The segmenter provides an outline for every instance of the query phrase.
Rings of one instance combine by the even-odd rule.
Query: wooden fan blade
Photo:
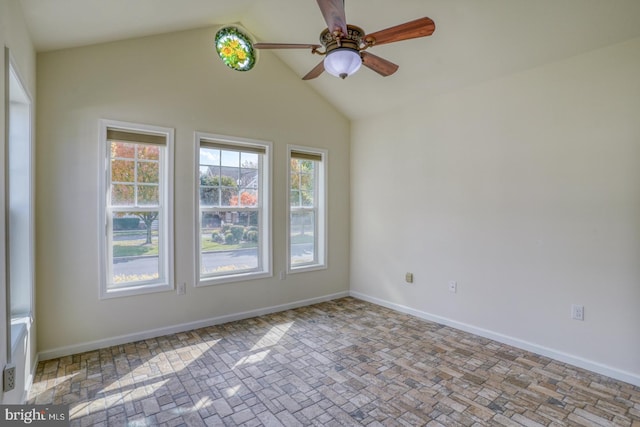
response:
[[[321,61],[321,62],[302,78],[302,80],[308,80],[316,78],[321,75],[324,71],[324,61]]]
[[[361,52],[362,64],[381,75],[384,77],[394,74],[398,70],[399,66],[387,60],[372,54],[368,52]]]
[[[348,33],[346,23],[344,4],[344,0],[317,0],[318,5],[327,24],[330,33],[334,33],[336,31],[340,31],[345,37]]]
[[[321,47],[321,45],[313,44],[302,44],[280,43],[254,43],[252,47],[259,49],[317,49]]]
[[[415,38],[430,36],[435,30],[435,25],[434,21],[427,17],[425,17],[366,35],[364,39],[367,43],[371,43],[374,45],[378,45],[405,40]]]

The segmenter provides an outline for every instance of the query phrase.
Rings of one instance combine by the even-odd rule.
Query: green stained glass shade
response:
[[[226,27],[219,30],[216,34],[215,40],[216,50],[219,56],[226,65],[231,68],[238,71],[248,71],[254,67],[256,60],[255,53],[250,38],[236,27]]]

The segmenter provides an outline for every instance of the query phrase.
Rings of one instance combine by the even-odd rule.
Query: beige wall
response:
[[[21,78],[32,98],[35,102],[36,62],[36,55],[28,33],[20,5],[19,0],[0,0],[0,47],[3,51],[0,55],[0,100],[0,162],[2,173],[0,173],[0,226],[0,273],[0,307],[2,307],[0,319],[0,368],[4,368],[7,361],[7,343],[8,333],[7,329],[6,307],[6,261],[5,245],[6,239],[5,226],[5,167],[5,131],[6,127],[5,118],[5,70],[4,47],[9,47]],[[35,322],[30,331],[20,343],[16,345],[17,350],[13,357],[12,363],[16,365],[16,388],[12,391],[4,394],[0,386],[0,403],[19,403],[25,398],[25,390],[31,380],[32,368],[36,357],[35,342]]]
[[[38,163],[37,192],[38,210],[37,288],[39,320],[38,348],[44,355],[74,351],[89,343],[149,331],[342,293],[348,291],[349,247],[349,122],[270,53],[262,54],[254,70],[244,73],[231,71],[217,57],[212,44],[216,28],[208,28],[88,47],[38,54]],[[176,128],[175,173],[175,225],[176,281],[188,283],[185,297],[172,292],[106,300],[98,300],[99,261],[98,256],[98,121],[103,118]],[[199,288],[194,288],[194,134],[195,130],[272,141],[274,145],[273,245],[274,278]],[[291,275],[282,281],[278,279],[279,271],[285,270],[285,229],[286,147],[289,143],[329,149],[329,269]]]
[[[356,294],[557,356],[640,384],[640,310],[640,162],[640,38],[548,65],[437,97],[416,100],[403,109],[352,123],[352,203],[351,290]],[[585,321],[570,320],[572,303],[585,305]],[[415,283],[404,283],[404,272],[414,272]],[[448,292],[448,281],[458,281],[458,293]]]

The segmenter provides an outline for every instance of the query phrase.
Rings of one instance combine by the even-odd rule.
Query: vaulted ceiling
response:
[[[432,18],[437,25],[433,36],[374,47],[371,52],[401,65],[397,73],[384,78],[365,68],[343,81],[326,73],[307,83],[347,116],[356,119],[384,112],[416,98],[424,98],[556,61],[594,49],[640,36],[640,1],[635,0],[377,0],[345,0],[347,22],[361,27],[369,33],[424,16]],[[37,51],[46,51],[208,26],[240,23],[257,41],[274,42],[317,43],[319,34],[326,26],[315,0],[108,0],[20,0]],[[261,51],[259,55],[277,55],[301,78],[322,59],[304,50]]]

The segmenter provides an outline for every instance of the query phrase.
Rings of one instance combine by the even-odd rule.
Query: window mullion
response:
[[[137,145],[135,146],[134,155],[134,183],[133,181],[134,189],[134,203],[136,206],[139,204],[138,199],[138,189],[139,191],[138,184],[138,152]]]
[[[218,179],[218,184],[217,182],[218,190],[218,206],[222,206],[222,150],[220,150],[220,153],[219,158],[220,156],[218,171],[218,175],[217,173]]]

